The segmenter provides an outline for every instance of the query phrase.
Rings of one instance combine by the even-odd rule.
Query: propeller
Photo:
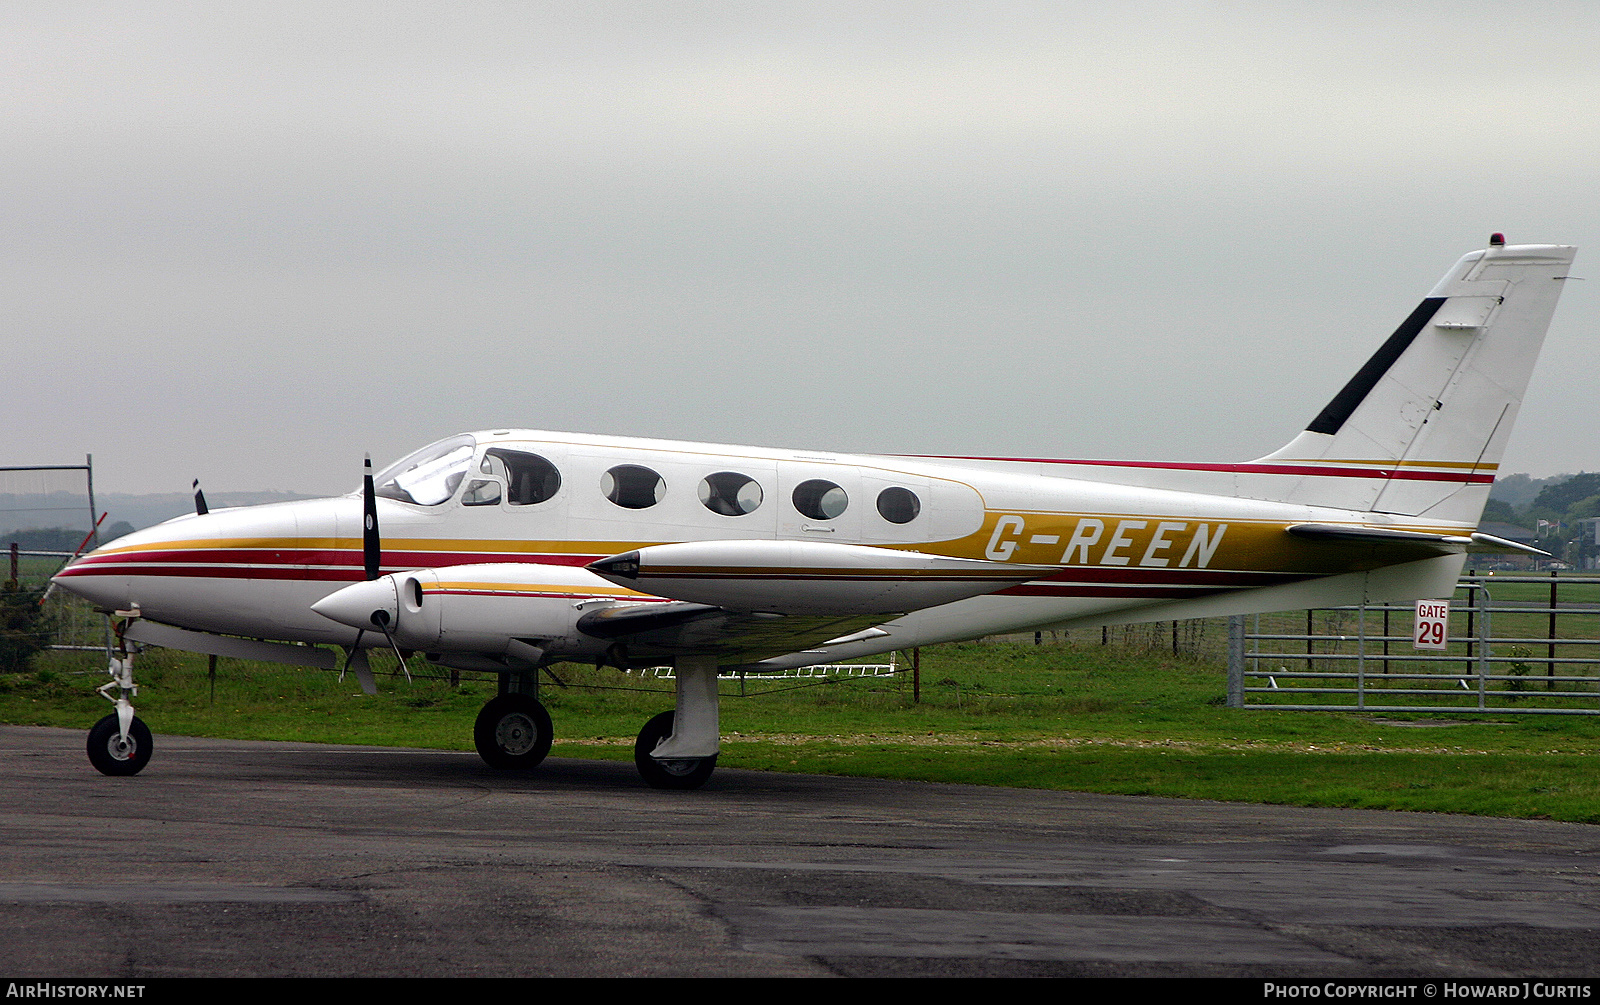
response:
[[[366,581],[376,580],[381,574],[381,539],[377,514],[374,480],[370,454],[366,454],[364,462],[363,503],[363,552]]]
[[[204,495],[197,478],[193,480],[192,487],[194,491],[194,502],[197,515],[206,515],[209,510]]]
[[[370,452],[364,457],[363,496],[363,558],[365,579],[370,582],[381,578],[381,536],[377,513],[375,487]],[[382,633],[390,645],[408,682],[412,681],[407,664],[392,636],[387,611],[373,611],[371,620],[375,628]],[[366,629],[360,629],[346,666],[347,671],[356,659],[356,653],[361,651],[362,659],[357,669],[358,677],[365,664],[365,652],[358,649]],[[367,679],[362,679],[363,687],[367,686]]]

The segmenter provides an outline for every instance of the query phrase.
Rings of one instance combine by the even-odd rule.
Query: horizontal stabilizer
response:
[[[1441,535],[1381,528],[1323,524],[1299,524],[1285,528],[1291,536],[1312,540],[1375,544],[1412,544],[1438,547],[1439,551],[1458,552],[1473,539],[1463,536]]]
[[[1471,535],[1472,547],[1468,549],[1473,552],[1512,552],[1523,553],[1543,557],[1553,557],[1551,553],[1531,546],[1491,535],[1476,532]]]

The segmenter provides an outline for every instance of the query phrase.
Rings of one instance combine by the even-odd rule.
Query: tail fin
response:
[[[1302,433],[1284,447],[1260,461],[1276,464],[1318,462],[1285,498],[1289,501],[1425,517],[1443,522],[1477,524],[1576,249],[1563,245],[1493,246],[1465,255]]]

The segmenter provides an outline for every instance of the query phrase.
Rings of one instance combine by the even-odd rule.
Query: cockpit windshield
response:
[[[429,445],[394,463],[375,476],[375,491],[378,496],[421,505],[438,505],[451,498],[465,474],[477,445],[472,435],[462,434]]]

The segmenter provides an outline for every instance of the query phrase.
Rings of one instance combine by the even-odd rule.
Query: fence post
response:
[[[1363,600],[1358,609],[1358,642],[1357,665],[1357,708],[1365,708],[1365,673],[1366,651],[1365,618],[1367,610],[1367,604],[1364,595]]]
[[[920,647],[913,647],[912,659],[913,703],[920,703]]]
[[[1550,661],[1547,665],[1547,678],[1554,678],[1554,661],[1556,649],[1554,641],[1557,636],[1556,630],[1557,626],[1558,588],[1557,583],[1558,571],[1553,569],[1549,571],[1551,578],[1549,596],[1549,603],[1550,611],[1548,619],[1548,633],[1547,656]],[[1547,679],[1546,690],[1554,690],[1554,684],[1553,679]]]
[[[1245,626],[1245,615],[1235,615],[1228,618],[1228,653],[1227,708],[1243,708],[1244,700]]]
[[[1490,596],[1486,584],[1480,582],[1478,594],[1480,613],[1478,619],[1478,706],[1480,710],[1486,707],[1487,676],[1489,672],[1490,643]]]

